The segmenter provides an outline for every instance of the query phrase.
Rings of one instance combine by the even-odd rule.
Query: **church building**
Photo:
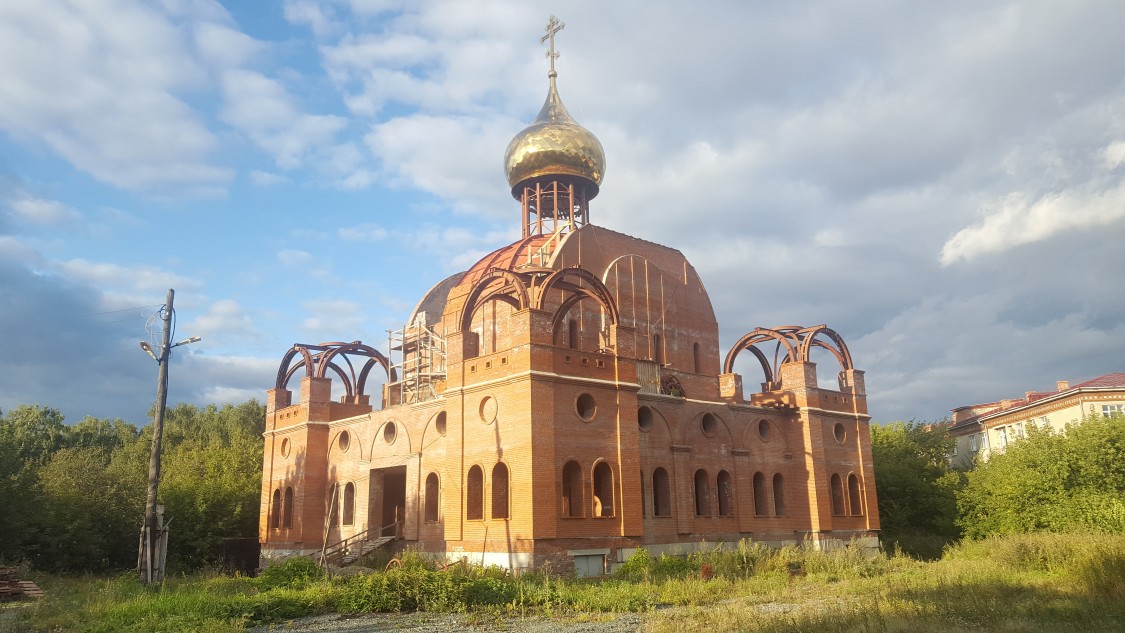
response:
[[[383,349],[357,341],[294,345],[282,358],[275,386],[268,391],[260,533],[264,558],[350,549],[388,542],[449,558],[521,570],[548,564],[583,576],[604,573],[642,546],[654,553],[685,553],[705,542],[809,543],[817,548],[852,542],[874,548],[879,526],[864,381],[840,335],[824,325],[758,328],[744,335],[723,355],[716,318],[703,281],[680,251],[599,226],[592,221],[607,162],[600,141],[567,113],[556,85],[554,34],[563,26],[553,18],[548,26],[550,69],[546,101],[534,122],[514,137],[503,158],[522,237],[428,289],[402,329],[391,332]],[[838,364],[837,385],[819,386],[813,352]],[[740,353],[752,355],[755,375],[747,386],[733,368]]]

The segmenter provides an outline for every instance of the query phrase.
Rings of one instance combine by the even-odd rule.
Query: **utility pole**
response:
[[[158,511],[157,502],[164,416],[166,408],[168,379],[168,366],[172,348],[199,341],[201,337],[193,337],[170,345],[172,335],[174,290],[169,288],[162,312],[162,339],[159,356],[155,355],[147,342],[142,341],[139,346],[158,363],[157,403],[154,420],[154,429],[150,455],[145,517],[138,560],[138,565],[142,582],[149,585],[162,583],[164,578],[164,549],[160,545],[166,529],[163,523],[163,513]]]

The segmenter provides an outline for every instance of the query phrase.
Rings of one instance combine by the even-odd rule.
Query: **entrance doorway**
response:
[[[370,482],[369,525],[371,530],[380,532],[376,536],[401,536],[401,524],[404,518],[406,495],[406,466],[393,467],[370,470]]]

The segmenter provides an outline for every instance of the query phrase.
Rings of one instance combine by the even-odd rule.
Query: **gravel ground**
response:
[[[421,613],[400,614],[326,615],[303,618],[284,623],[258,627],[249,630],[255,633],[278,632],[309,633],[360,633],[390,631],[399,632],[428,632],[449,633],[465,631],[503,631],[516,633],[634,633],[641,630],[642,617],[637,614],[608,615],[604,621],[533,618],[506,618],[475,615],[441,615]]]

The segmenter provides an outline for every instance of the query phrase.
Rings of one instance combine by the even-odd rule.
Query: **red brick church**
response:
[[[275,557],[388,539],[442,556],[518,569],[550,563],[583,575],[601,573],[643,546],[654,552],[687,552],[700,544],[751,539],[774,544],[810,542],[816,547],[855,540],[873,547],[879,526],[863,376],[840,336],[826,326],[758,328],[742,337],[723,356],[713,308],[699,275],[679,251],[597,226],[591,222],[591,204],[602,184],[606,160],[599,140],[570,117],[557,91],[552,36],[562,26],[552,18],[549,86],[546,101],[536,120],[512,139],[505,156],[508,183],[519,206],[522,238],[491,253],[468,270],[437,283],[422,297],[405,327],[391,334],[383,350],[358,342],[294,345],[282,359],[274,388],[268,391],[260,533],[264,557]],[[748,394],[733,366],[740,353],[752,355],[762,370]],[[813,350],[839,364],[838,385],[820,387]]]

